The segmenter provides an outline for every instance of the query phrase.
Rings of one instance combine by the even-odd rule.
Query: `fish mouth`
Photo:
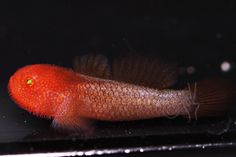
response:
[[[19,94],[22,92],[20,87],[19,86],[18,80],[15,75],[14,73],[10,78],[8,84],[7,89],[8,87],[8,93],[11,98],[13,101],[14,102],[20,106],[23,107],[19,104],[22,104],[19,99],[19,95],[20,96]]]
[[[11,76],[8,83],[8,92],[11,99],[11,100],[21,108],[28,111],[28,107],[24,105],[23,106],[24,102],[20,99],[22,92],[20,86],[18,82],[19,78],[16,77],[15,74]]]
[[[14,75],[10,77],[8,84],[8,92],[10,96],[15,103],[19,103],[17,101],[16,95],[15,97],[15,92],[17,84],[15,79]]]
[[[8,84],[7,88],[8,86],[8,92],[11,97],[12,97],[13,93],[12,90],[13,92],[13,87],[15,83],[14,78],[14,76],[11,76],[9,80]]]

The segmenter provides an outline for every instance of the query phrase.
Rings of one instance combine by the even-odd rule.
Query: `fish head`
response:
[[[74,78],[75,73],[71,70],[60,67],[55,66],[46,64],[36,64],[34,65],[29,65],[19,69],[11,76],[8,85],[9,94],[14,101],[16,103],[22,108],[38,116],[45,117],[49,118],[53,116],[58,106],[65,102],[65,101],[69,101],[70,96],[68,96],[69,90],[71,90],[70,85],[75,81]]]

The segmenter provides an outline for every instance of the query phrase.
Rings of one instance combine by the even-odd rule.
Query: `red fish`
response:
[[[76,63],[77,70],[86,73],[86,70],[101,77],[100,78],[82,74],[72,70],[57,66],[45,64],[28,65],[16,71],[10,78],[8,87],[11,97],[19,106],[37,116],[53,119],[53,127],[60,127],[68,129],[75,129],[79,128],[84,130],[89,129],[88,124],[90,120],[121,121],[126,121],[155,118],[158,117],[178,115],[186,117],[200,116],[211,116],[220,115],[226,111],[228,105],[226,105],[229,101],[231,96],[228,91],[228,87],[224,82],[216,84],[216,81],[203,81],[182,90],[178,90],[162,89],[173,84],[174,73],[169,72],[171,68],[166,67],[165,72],[157,70],[162,69],[164,64],[153,65],[152,70],[157,71],[148,77],[148,75],[142,67],[137,67],[136,72],[132,72],[132,65],[131,70],[132,75],[143,75],[147,77],[140,85],[130,83],[135,82],[129,73],[125,73],[127,81],[123,81],[121,76],[122,70],[119,70],[128,62],[124,61],[117,66],[113,66],[113,73],[119,81],[111,80],[111,76],[110,69],[107,65],[107,60],[102,56],[86,57],[79,59]],[[147,82],[150,81],[154,74],[159,75],[160,79],[156,78],[156,82],[159,87],[149,88]],[[155,62],[147,62],[144,64],[150,64]],[[131,67],[127,66],[126,70]],[[136,66],[140,64],[132,64]]]

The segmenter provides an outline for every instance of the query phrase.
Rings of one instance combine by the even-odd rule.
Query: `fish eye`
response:
[[[33,84],[33,80],[31,79],[27,79],[26,82],[26,84],[30,86],[31,85]]]

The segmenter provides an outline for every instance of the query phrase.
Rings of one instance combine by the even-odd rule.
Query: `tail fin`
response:
[[[229,110],[230,106],[234,102],[236,94],[234,89],[235,89],[230,81],[218,78],[213,78],[211,79],[203,80],[199,82],[190,85],[189,88],[192,94],[191,94],[194,101],[194,105],[195,103],[196,105],[195,111],[191,114],[191,117],[195,118],[200,117],[217,117],[225,115]]]

